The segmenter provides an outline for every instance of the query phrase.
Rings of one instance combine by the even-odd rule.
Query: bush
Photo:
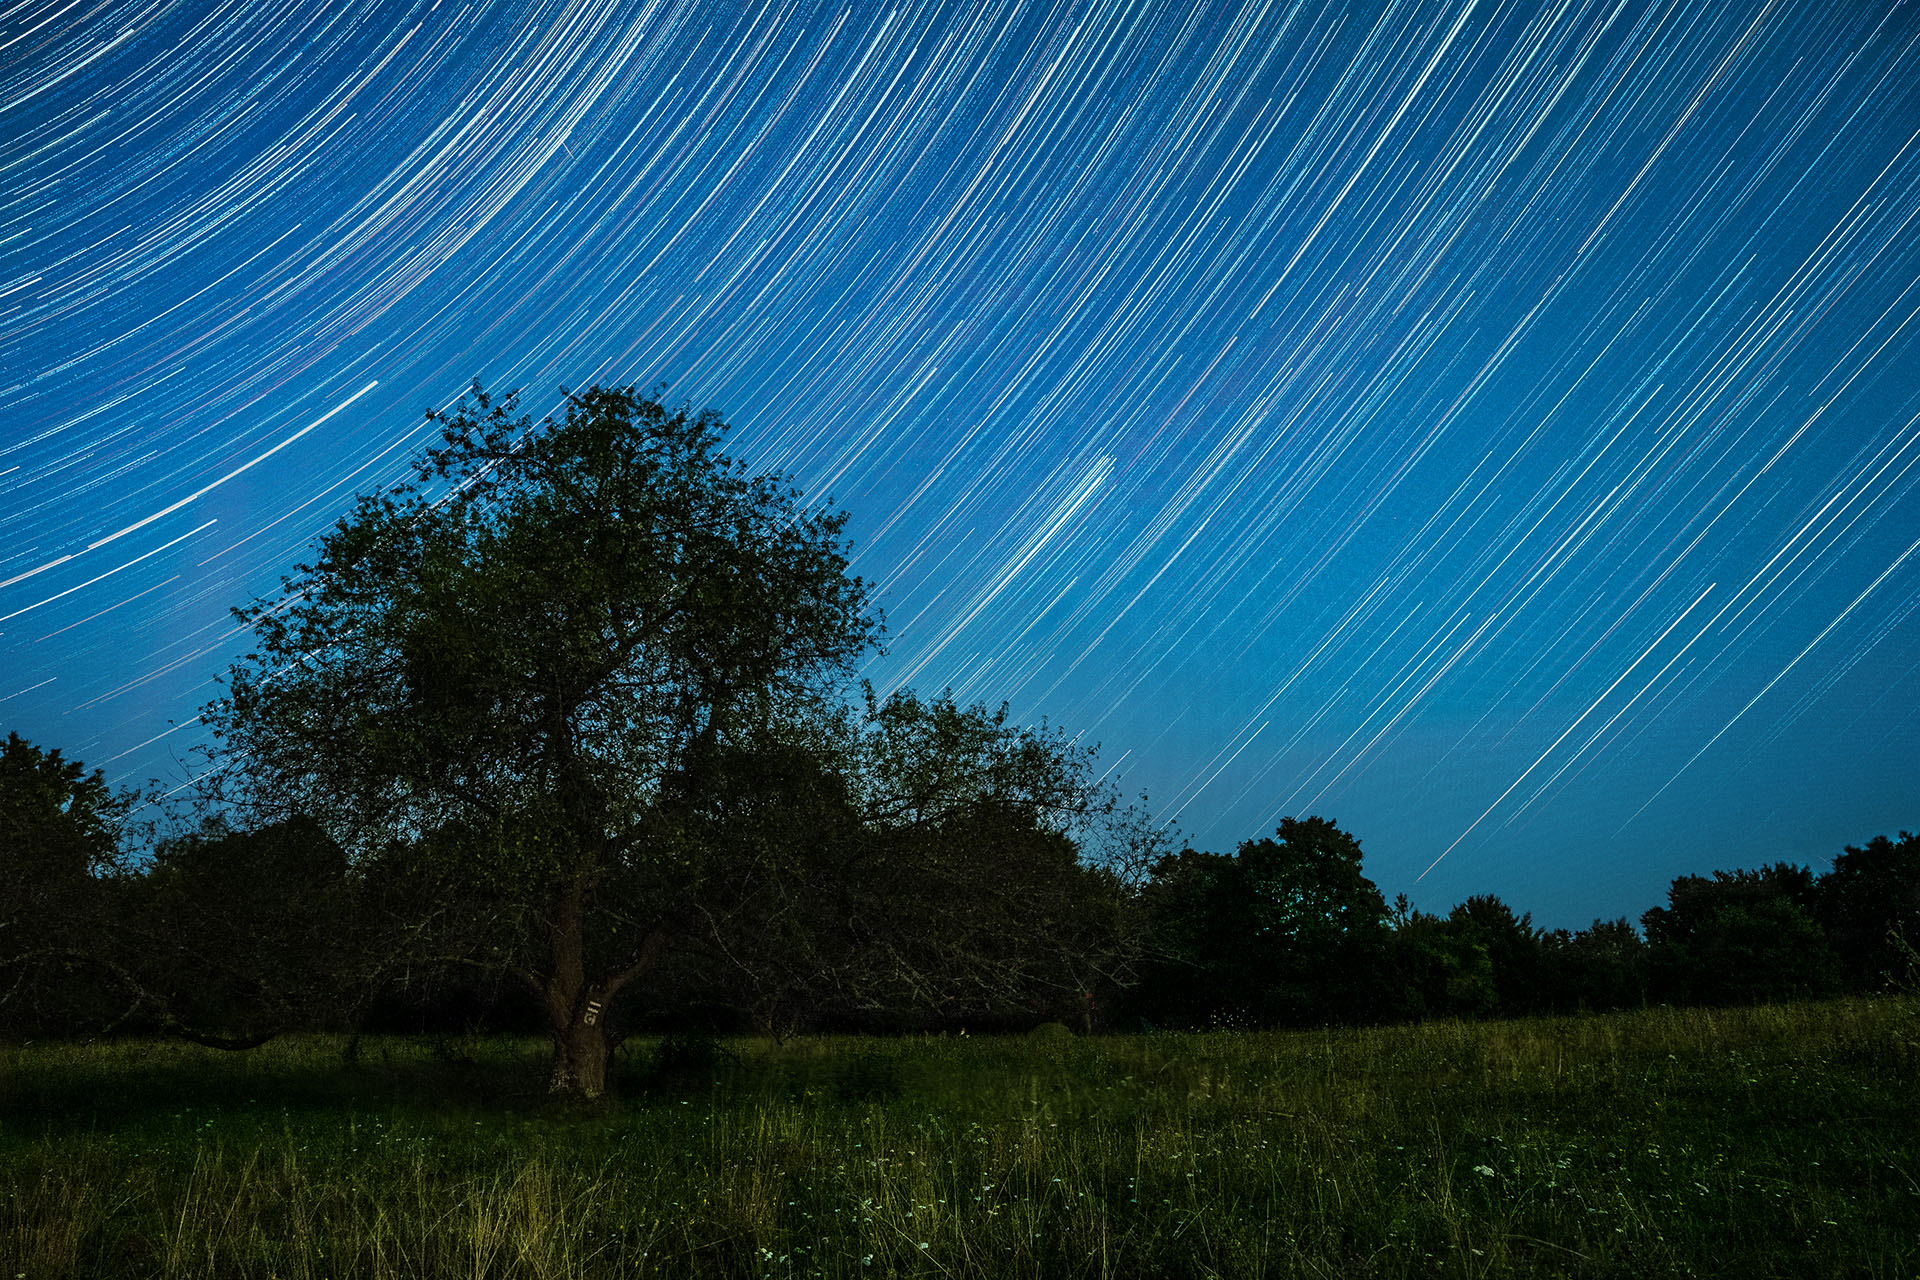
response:
[[[652,1081],[657,1085],[680,1087],[715,1083],[718,1073],[736,1057],[714,1036],[701,1033],[681,1033],[664,1037],[654,1051]]]

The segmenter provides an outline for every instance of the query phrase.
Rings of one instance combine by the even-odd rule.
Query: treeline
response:
[[[1293,821],[1228,855],[1179,850],[1141,808],[1120,805],[1067,734],[1009,723],[1005,710],[855,687],[855,673],[883,634],[867,585],[850,573],[844,516],[720,452],[724,421],[617,387],[568,395],[565,416],[536,423],[477,388],[438,425],[408,484],[360,497],[274,596],[237,610],[255,645],[202,714],[218,745],[188,813],[142,833],[129,825],[140,805],[56,750],[10,735],[0,759],[0,1021],[16,1029],[144,1028],[239,1048],[286,1031],[492,1019],[538,1029],[552,1040],[555,1090],[598,1096],[619,1038],[660,1018],[729,1017],[778,1033],[829,1027],[1295,1025],[1627,1005],[1649,1000],[1750,1000],[1868,988],[1894,979],[1920,930],[1915,839],[1873,842],[1821,876],[1787,867],[1680,880],[1639,934],[1623,921],[1549,934],[1487,897],[1438,918],[1384,903],[1351,836],[1319,817]]]
[[[311,816],[240,827],[227,813],[148,827],[130,823],[141,797],[112,791],[98,772],[11,734],[0,752],[0,1027],[17,1033],[143,1031],[239,1049],[294,1030],[450,1031],[489,1026],[555,1034],[577,1019],[610,1047],[638,1028],[756,1029],[782,1035],[808,1029],[1016,1025],[1088,1013],[1087,991],[1114,991],[1140,948],[1130,891],[1114,871],[1084,861],[1084,844],[1059,831],[1055,811],[1108,822],[1082,753],[986,710],[898,695],[850,717],[838,773],[803,752],[771,753],[709,762],[720,801],[677,817],[668,858],[607,868],[577,903],[551,902],[555,872],[533,852],[498,848],[485,833],[448,827],[354,854]],[[551,1008],[551,971],[570,968],[633,974],[630,982],[585,987],[577,1007]]]
[[[1788,864],[1675,878],[1663,906],[1575,931],[1539,929],[1495,895],[1474,896],[1440,916],[1389,903],[1363,871],[1359,841],[1324,818],[1293,819],[1230,854],[1163,850],[1140,809],[1107,814],[1097,848],[1015,818],[1001,800],[928,818],[911,841],[847,810],[806,825],[791,796],[762,795],[788,876],[777,894],[708,889],[718,928],[690,930],[607,1027],[613,1043],[635,1030],[899,1030],[1024,1028],[1044,1019],[1092,1030],[1302,1026],[1595,1011],[1659,1004],[1743,1004],[1913,987],[1920,974],[1920,836],[1880,837],[1840,853],[1824,873]],[[499,901],[423,871],[432,859],[400,847],[359,865],[311,819],[290,819],[247,832],[213,820],[139,848],[125,823],[136,797],[111,792],[100,774],[11,734],[0,754],[0,1027],[17,1034],[138,1030],[240,1049],[294,1029],[446,1032],[479,1028],[550,1031],[535,985],[518,980],[499,946]],[[899,703],[890,715],[924,745],[967,724],[985,740],[1045,745],[977,710]],[[1033,752],[1057,769],[1068,759],[1056,747]]]
[[[1474,895],[1442,916],[1411,909],[1403,894],[1390,908],[1361,870],[1359,843],[1327,821],[1288,819],[1271,838],[1244,843],[1232,856],[1187,851],[1161,862],[1140,897],[1150,943],[1125,1007],[1152,1021],[1186,1027],[1300,1025],[1448,1017],[1520,1016],[1670,1004],[1742,1004],[1914,987],[1920,934],[1920,837],[1905,833],[1843,850],[1824,874],[1788,864],[1676,877],[1664,904],[1643,913],[1638,930],[1627,919],[1597,920],[1580,931],[1539,929],[1495,895]]]

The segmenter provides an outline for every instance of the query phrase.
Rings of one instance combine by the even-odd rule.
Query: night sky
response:
[[[1920,5],[1823,0],[1651,3],[899,5],[21,0],[0,17],[0,724],[133,785],[190,783],[201,708],[246,643],[227,610],[269,592],[357,493],[401,479],[429,407],[449,406],[475,377],[545,414],[568,387],[631,382],[727,415],[733,450],[851,513],[856,570],[875,585],[890,636],[870,680],[997,703],[1101,744],[1100,764],[1200,847],[1224,850],[1290,816],[1327,815],[1361,838],[1373,880],[1431,910],[1489,891],[1554,926],[1643,911],[1677,874],[1787,859],[1821,868],[1845,845],[1920,823]]]

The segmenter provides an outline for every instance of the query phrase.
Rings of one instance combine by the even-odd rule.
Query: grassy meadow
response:
[[[349,1065],[336,1038],[308,1037],[237,1055],[157,1042],[31,1043],[0,1047],[0,1279],[69,1276],[375,1277],[882,1276],[1759,1276],[1916,1277],[1920,1268],[1920,1002],[1892,998],[1735,1010],[1655,1010],[1621,1015],[1332,1031],[1095,1037],[628,1042],[614,1100],[562,1107],[545,1097],[543,1045],[510,1039],[367,1040]]]

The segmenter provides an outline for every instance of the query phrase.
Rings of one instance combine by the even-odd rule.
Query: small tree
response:
[[[718,450],[725,425],[716,413],[672,410],[630,388],[595,388],[569,397],[564,419],[533,422],[476,388],[450,415],[435,415],[442,442],[422,455],[410,487],[361,499],[275,599],[237,612],[256,631],[257,651],[231,672],[226,695],[207,709],[243,797],[270,812],[308,814],[361,866],[405,864],[405,881],[441,887],[413,899],[422,910],[458,902],[466,930],[442,935],[447,952],[513,972],[539,999],[553,1043],[553,1089],[594,1097],[606,1089],[609,1009],[675,945],[731,917],[714,898],[738,878],[702,836],[729,762],[812,718],[874,634],[863,583],[848,574],[841,514],[809,508],[780,476],[756,474]]]

